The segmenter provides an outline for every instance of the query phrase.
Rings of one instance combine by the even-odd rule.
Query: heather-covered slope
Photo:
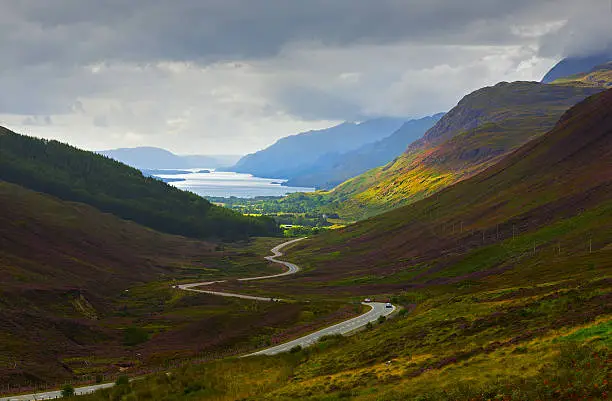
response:
[[[566,113],[553,130],[525,145],[490,169],[440,192],[433,197],[351,226],[340,232],[306,240],[299,245],[303,250],[287,255],[308,270],[266,288],[296,297],[320,298],[351,297],[355,302],[367,295],[390,300],[406,309],[390,320],[380,322],[350,338],[328,337],[307,349],[273,357],[243,358],[213,362],[202,366],[193,365],[140,380],[84,398],[94,401],[128,397],[147,400],[153,393],[161,400],[328,400],[393,401],[416,400],[440,401],[455,400],[602,400],[609,399],[612,349],[612,91],[594,96]],[[248,285],[267,286],[262,282]]]
[[[315,187],[321,189],[330,189],[347,180],[371,169],[385,164],[402,154],[408,145],[422,137],[424,133],[440,120],[442,113],[425,118],[407,121],[393,134],[379,141],[364,145],[360,148],[346,153],[340,154],[335,153],[327,154],[317,159],[313,165],[300,174],[290,179],[285,185],[308,187]]]
[[[139,283],[155,280],[212,253],[215,244],[188,240],[184,238],[163,234],[101,212],[87,205],[67,202],[8,183],[0,181],[0,382],[10,383],[13,375],[19,383],[19,377],[60,377],[69,372],[57,359],[60,354],[83,352],[86,347],[99,343],[112,346],[108,328],[98,327],[96,322],[109,312],[114,301],[125,289]],[[16,361],[14,368],[8,361]]]
[[[0,249],[2,274],[0,278],[2,289],[22,287],[39,288],[80,288],[100,295],[116,292],[130,283],[150,280],[181,259],[179,255],[208,254],[215,245],[160,233],[102,212],[85,204],[68,202],[0,180]]]
[[[612,132],[612,89],[584,101],[564,114],[552,131],[533,140],[488,169],[429,198],[334,232],[320,236],[297,246],[304,248],[302,255],[334,255],[327,264],[311,263],[318,268],[311,275],[328,283],[331,278],[350,277],[374,274],[384,276],[398,288],[426,283],[432,280],[452,282],[456,278],[462,280],[472,273],[482,275],[479,264],[499,258],[498,263],[493,263],[497,269],[509,269],[519,255],[512,238],[519,235],[529,235],[530,240],[520,243],[527,251],[532,240],[537,249],[553,250],[557,237],[570,236],[562,247],[583,248],[590,238],[594,249],[606,248],[612,241]],[[473,255],[470,250],[483,249]],[[388,279],[397,274],[397,281]]]
[[[0,179],[67,200],[85,203],[104,211],[167,233],[203,238],[241,239],[253,235],[271,235],[276,233],[276,225],[271,219],[247,217],[214,205],[197,195],[182,191],[150,177],[144,177],[140,171],[95,153],[83,151],[58,142],[38,139],[17,134],[0,126]]]
[[[381,118],[363,122],[359,124],[351,123],[345,123],[326,129],[307,132],[282,138],[269,147],[256,153],[245,156],[234,166],[227,170],[243,173],[249,173],[260,177],[279,178],[292,178],[316,166],[316,160],[327,154],[334,153],[345,153],[357,149],[366,144],[375,142],[389,136],[399,128],[405,120],[396,118]]]
[[[281,238],[259,238],[246,243],[217,244],[163,234],[99,211],[85,204],[68,202],[0,180],[0,384],[0,394],[16,392],[15,386],[42,385],[46,387],[69,380],[94,380],[96,376],[106,375],[105,381],[122,371],[135,372],[174,362],[175,358],[201,357],[251,350],[272,337],[285,338],[350,315],[353,308],[343,303],[280,304],[268,303],[253,305],[251,301],[234,300],[172,289],[172,285],[181,280],[196,281],[277,273],[280,269],[262,258]]]
[[[336,209],[343,217],[356,218],[366,217],[423,199],[441,189],[475,174],[492,165],[505,155],[522,145],[551,129],[560,116],[569,108],[590,95],[600,92],[602,88],[571,84],[565,85],[546,85],[533,82],[514,82],[481,89],[465,97],[431,129],[421,139],[410,145],[405,153],[390,163],[349,180],[328,193],[328,201],[341,204]]]

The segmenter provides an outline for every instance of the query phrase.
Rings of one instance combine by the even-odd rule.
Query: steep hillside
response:
[[[240,156],[212,156],[198,155],[180,156],[172,153],[164,149],[152,147],[137,147],[135,148],[123,148],[100,151],[98,153],[126,164],[133,167],[141,169],[174,169],[197,168],[217,168],[230,166],[238,160]]]
[[[11,375],[22,376],[24,371],[32,377],[62,376],[69,372],[58,360],[58,355],[78,351],[98,343],[109,345],[110,340],[108,328],[98,327],[96,322],[111,311],[115,298],[126,289],[137,284],[158,279],[165,274],[175,273],[180,267],[212,254],[215,245],[163,234],[101,212],[87,205],[67,202],[5,182],[0,181],[0,381],[9,384]],[[8,361],[17,361],[14,367]],[[56,371],[49,375],[49,369]]]
[[[277,273],[280,267],[263,259],[271,247],[284,240],[280,238],[259,238],[248,243],[217,244],[163,234],[102,212],[85,204],[68,202],[0,180],[0,384],[0,394],[15,392],[16,386],[63,384],[68,380],[94,380],[97,376],[109,378],[123,371],[133,373],[172,363],[178,358],[218,355],[256,348],[272,336],[289,336],[351,313],[352,308],[344,303],[253,304],[249,302],[174,290],[171,286],[182,280],[196,281]]]
[[[579,83],[581,84],[599,87],[608,88],[612,87],[612,61],[605,64],[599,65],[587,72],[569,76],[558,79],[552,82],[552,84],[558,84]]]
[[[125,398],[144,399],[155,393],[162,400],[328,400],[393,401],[416,400],[608,400],[612,370],[612,95],[612,90],[592,97],[566,113],[553,130],[527,144],[482,173],[440,192],[435,196],[357,224],[342,231],[304,241],[288,256],[307,268],[306,272],[266,288],[296,297],[305,295],[310,299],[339,297],[387,299],[404,308],[391,320],[382,319],[354,337],[326,337],[310,348],[272,357],[239,358],[169,371],[84,398],[91,401]],[[265,287],[264,282],[247,285]]]
[[[514,82],[481,89],[465,97],[431,129],[419,140],[410,145],[404,154],[385,166],[370,171],[345,182],[328,194],[328,201],[340,204],[334,208],[344,217],[363,218],[425,198],[439,190],[482,171],[513,150],[551,129],[562,114],[569,108],[588,96],[599,92],[604,89],[579,85],[546,85],[533,82]]]
[[[0,179],[55,196],[65,200],[83,202],[101,210],[164,232],[194,237],[212,237],[230,239],[244,238],[250,235],[274,234],[277,230],[274,222],[267,219],[246,217],[214,205],[199,196],[179,190],[153,178],[144,177],[140,171],[91,152],[83,151],[56,141],[42,140],[17,134],[0,126]]]
[[[594,67],[608,62],[612,60],[612,50],[594,55],[582,57],[569,57],[562,60],[553,67],[543,78],[541,82],[544,83],[550,83],[558,79],[577,74],[588,72]]]
[[[316,160],[308,170],[290,179],[285,185],[308,187],[314,187],[320,189],[330,189],[347,180],[371,169],[385,164],[402,154],[408,145],[422,137],[424,133],[440,120],[444,113],[433,116],[407,121],[393,134],[379,141],[364,145],[358,149],[342,154],[333,153],[325,155]]]
[[[249,173],[260,177],[277,178],[285,178],[289,179],[306,171],[314,166],[318,158],[330,153],[345,153],[358,148],[366,144],[375,142],[390,135],[400,127],[405,120],[392,118],[381,118],[364,122],[359,124],[351,123],[344,123],[327,129],[307,132],[283,138],[264,150],[245,156],[234,166],[227,170],[243,173]]]
[[[575,235],[573,246],[582,249],[591,237],[594,249],[606,248],[612,241],[611,223],[612,191],[612,89],[589,98],[565,113],[552,131],[531,141],[490,168],[427,199],[356,224],[340,231],[322,235],[296,247],[304,247],[302,255],[333,255],[334,262],[323,264],[310,274],[329,283],[330,277],[355,276],[371,274],[401,275],[405,269],[414,273],[409,279],[395,281],[398,288],[404,288],[410,283],[426,283],[432,280],[452,281],[454,276],[465,280],[470,273],[482,275],[479,265],[488,258],[500,257],[496,268],[510,268],[517,255],[509,256],[516,251],[512,238],[519,235],[529,236],[531,240],[520,243],[528,250],[532,240],[538,250],[553,247],[558,236]],[[480,253],[470,254],[470,250],[484,248]]]

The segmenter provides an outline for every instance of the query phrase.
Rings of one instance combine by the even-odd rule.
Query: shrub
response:
[[[64,399],[65,398],[71,397],[75,395],[75,390],[73,386],[69,384],[68,384],[64,386],[61,391],[61,395]]]
[[[120,386],[129,384],[129,377],[125,375],[120,375],[115,382],[115,385]]]
[[[145,342],[149,340],[149,333],[144,329],[136,327],[129,327],[124,330],[124,345],[129,346],[134,346]]]
[[[293,354],[301,352],[303,348],[302,347],[301,345],[297,345],[293,347],[292,347],[289,352]]]
[[[338,341],[340,341],[344,339],[344,336],[340,334],[333,334],[331,335],[325,335],[319,338],[318,342]]]
[[[184,388],[183,392],[185,395],[188,394],[200,391],[201,390],[204,388],[200,383],[191,383],[187,385]]]

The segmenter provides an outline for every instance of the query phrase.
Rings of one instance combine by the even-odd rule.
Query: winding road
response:
[[[253,281],[281,277],[294,274],[299,271],[299,267],[292,263],[275,259],[283,255],[280,249],[302,240],[305,238],[298,238],[281,244],[271,249],[273,255],[264,257],[266,260],[284,265],[288,270],[282,273],[273,275],[255,277],[238,279],[237,281]],[[282,300],[278,298],[262,297],[231,293],[197,289],[195,288],[225,282],[228,280],[222,280],[220,281],[212,281],[178,285],[178,288],[183,290],[210,294],[227,297],[232,297],[251,300],[264,301],[278,301]]]
[[[291,341],[242,356],[247,357],[261,355],[273,355],[288,351],[297,346],[306,347],[315,343],[323,336],[348,334],[365,326],[370,322],[376,321],[381,315],[386,316],[394,312],[395,306],[387,307],[386,303],[370,302],[362,304],[371,307],[369,311],[359,316],[328,327]],[[276,259],[284,255],[281,251],[284,247],[305,239],[299,238],[281,244],[271,249],[272,255],[264,258],[274,263],[278,263],[288,268],[285,272],[279,274],[249,278],[238,279],[238,281],[251,281],[282,277],[294,274],[300,270],[298,266],[292,263]],[[281,301],[277,298],[263,297],[198,289],[200,287],[225,282],[226,280],[177,285],[177,288],[187,291],[204,293],[227,297],[233,297],[250,300],[265,301]],[[0,398],[0,401],[28,401],[61,398],[61,391],[48,392]],[[91,393],[100,389],[112,387],[114,382],[76,388],[75,393],[79,395]]]

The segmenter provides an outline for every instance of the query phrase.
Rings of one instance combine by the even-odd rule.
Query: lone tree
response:
[[[62,388],[61,393],[62,397],[65,398],[71,397],[75,395],[75,390],[73,386],[69,384],[67,384]]]

